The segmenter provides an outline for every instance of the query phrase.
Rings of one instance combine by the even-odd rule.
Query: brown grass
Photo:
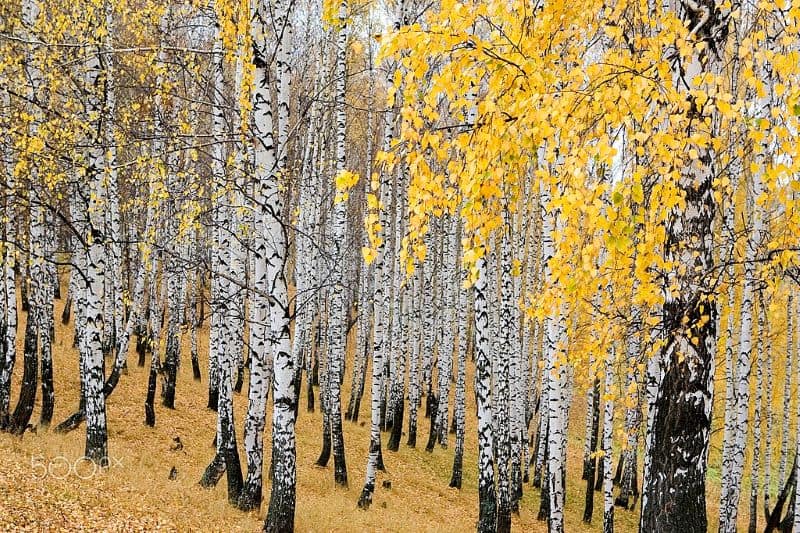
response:
[[[63,436],[43,429],[36,434],[28,433],[21,439],[0,433],[0,530],[99,530],[256,531],[262,526],[267,506],[266,500],[259,512],[241,513],[228,505],[224,479],[215,489],[205,490],[196,484],[212,456],[216,414],[206,409],[207,393],[206,371],[207,335],[200,335],[203,383],[192,381],[187,345],[179,374],[175,411],[157,407],[156,428],[144,427],[143,404],[146,392],[147,368],[136,368],[135,355],[130,358],[130,370],[108,402],[109,452],[113,466],[89,478],[90,464],[77,464],[85,480],[72,473],[64,475],[64,458],[71,463],[83,456],[84,428]],[[367,382],[359,424],[344,422],[350,488],[335,488],[332,469],[313,466],[321,445],[321,415],[307,412],[304,393],[297,428],[298,454],[298,479],[296,521],[297,531],[473,531],[477,518],[475,417],[472,393],[468,392],[467,436],[463,490],[448,489],[452,465],[452,448],[424,452],[429,420],[420,418],[418,448],[412,449],[402,444],[399,453],[383,451],[388,473],[380,474],[373,506],[367,511],[357,510],[356,503],[363,482],[369,435],[369,386]],[[584,485],[580,479],[582,450],[583,404],[576,395],[568,453],[567,531],[599,531],[602,520],[602,496],[595,492],[594,526],[582,524]],[[57,323],[55,354],[56,424],[71,413],[78,403],[77,355],[71,344],[73,327]],[[525,531],[546,531],[545,524],[536,520],[539,501],[538,491],[527,486],[519,516],[513,517],[513,528]],[[615,510],[617,531],[636,531],[639,507],[634,511]],[[235,397],[236,430],[241,431],[247,401],[246,392]],[[709,486],[709,516],[715,516],[719,490],[715,482]],[[174,436],[179,436],[186,447],[181,451],[171,451]],[[49,475],[41,476],[40,458],[54,469]],[[350,380],[349,365],[342,400],[349,399]],[[175,482],[167,479],[173,465],[179,473]],[[381,487],[383,478],[393,481],[390,491]],[[56,316],[60,316],[62,301],[57,301]],[[15,376],[15,400],[20,375]],[[268,502],[269,484],[265,484],[265,498]]]

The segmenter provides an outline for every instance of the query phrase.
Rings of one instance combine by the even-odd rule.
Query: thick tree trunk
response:
[[[81,362],[85,376],[86,420],[86,443],[85,456],[104,466],[108,464],[105,396],[102,389],[105,382],[102,339],[104,320],[103,312],[104,282],[106,271],[106,257],[103,212],[103,206],[105,201],[103,184],[105,167],[102,125],[102,107],[101,98],[102,70],[101,56],[99,48],[87,60],[86,82],[89,93],[87,110],[91,121],[90,144],[87,154],[86,176],[91,194],[85,215],[88,225],[87,231],[90,236],[87,253],[86,286],[86,340]]]
[[[288,532],[294,530],[296,465],[295,420],[296,405],[294,360],[292,354],[289,330],[291,317],[285,271],[287,252],[287,229],[284,223],[284,202],[281,190],[281,175],[289,169],[286,162],[289,121],[289,92],[290,86],[289,45],[292,36],[291,19],[291,3],[280,1],[273,8],[260,0],[256,4],[252,29],[254,47],[255,87],[253,106],[255,149],[255,172],[264,200],[257,224],[258,231],[263,232],[266,242],[266,258],[270,300],[269,316],[271,335],[268,350],[273,359],[272,476],[269,507],[264,526],[266,532]],[[271,91],[268,60],[271,48],[266,41],[269,27],[275,27],[277,46],[275,53],[277,78],[277,119],[278,144],[276,148],[273,130],[273,116],[267,92]]]
[[[685,198],[685,206],[673,210],[666,224],[665,258],[670,264],[683,266],[667,272],[664,283],[663,327],[665,343],[658,358],[663,368],[655,399],[652,426],[648,428],[650,442],[648,446],[642,504],[640,531],[670,531],[680,529],[683,533],[705,532],[707,528],[705,485],[711,416],[713,375],[717,338],[716,324],[717,304],[711,296],[710,275],[714,262],[713,246],[715,203],[713,187],[715,172],[711,165],[714,160],[713,149],[706,145],[697,147],[699,155],[695,162],[683,168],[677,184]],[[729,19],[718,1],[704,8],[713,15],[701,18],[692,30],[692,41],[704,41],[717,50],[724,49]],[[719,66],[714,53],[701,59],[696,48],[686,63],[677,60],[673,72],[673,81],[676,87],[692,86],[702,73],[714,73]],[[693,2],[681,1],[681,17],[695,13]],[[695,121],[706,120],[701,114]]]

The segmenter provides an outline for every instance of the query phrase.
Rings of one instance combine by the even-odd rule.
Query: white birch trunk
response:
[[[253,203],[255,207],[252,222],[252,239],[253,245],[251,279],[253,290],[249,294],[249,348],[250,370],[248,396],[248,405],[244,428],[244,442],[247,464],[247,474],[237,505],[242,510],[254,510],[260,507],[263,490],[263,447],[267,400],[271,383],[268,360],[273,358],[269,303],[268,297],[270,286],[267,269],[267,244],[263,226],[266,213],[263,207],[265,203],[264,190],[261,182],[254,182],[253,187]],[[256,140],[255,165],[263,165],[270,172],[276,163],[272,119],[272,96],[269,81],[272,67],[266,62],[265,48],[266,35],[261,35],[262,41],[255,41],[256,32],[267,32],[267,18],[255,18],[253,28],[255,49],[255,84],[253,96],[254,132],[264,136]],[[258,12],[257,17],[266,17],[267,12]]]
[[[744,459],[747,442],[750,401],[750,379],[752,366],[753,338],[753,314],[757,275],[755,259],[762,240],[763,225],[762,220],[762,212],[756,201],[762,192],[761,177],[757,171],[753,176],[752,188],[748,188],[752,217],[752,228],[748,240],[745,254],[744,281],[741,309],[741,322],[739,346],[739,356],[737,361],[735,381],[735,418],[726,448],[723,453],[729,464],[727,493],[722,495],[720,509],[720,533],[734,533],[736,529],[737,514],[744,468]]]
[[[443,447],[447,447],[449,400],[455,338],[455,296],[457,292],[457,283],[452,282],[457,279],[456,261],[458,262],[456,221],[455,217],[447,216],[443,221],[443,251],[442,279],[443,309],[441,322],[442,326],[442,340],[438,352],[438,388],[439,394],[436,421],[439,442]]]
[[[795,300],[795,308],[791,310],[793,315],[793,319],[792,324],[795,341],[800,345],[800,328],[798,328],[798,319],[800,316],[800,297]],[[793,510],[792,531],[800,531],[800,497],[796,497]],[[799,376],[795,379],[800,379],[800,346],[796,345],[794,348],[796,371]],[[800,424],[797,424],[795,442],[795,457],[800,456]],[[795,460],[794,464],[795,472],[795,480],[800,479],[800,461]],[[795,410],[795,419],[800,421],[800,401],[797,400]]]
[[[487,293],[493,289],[486,274],[486,260],[483,256],[477,261],[478,278],[473,289],[475,301],[475,346],[477,422],[478,438],[478,482],[479,504],[479,520],[477,529],[479,533],[492,533],[496,531],[497,519],[497,500],[494,471],[494,442],[492,418],[491,350],[489,313]]]
[[[346,356],[346,328],[348,311],[345,286],[341,282],[345,279],[344,265],[347,247],[347,203],[343,200],[333,205],[332,222],[333,243],[336,248],[333,258],[333,279],[336,284],[332,289],[330,304],[328,390],[328,413],[330,418],[334,461],[334,477],[337,485],[347,486],[347,474],[341,411],[341,396],[340,379]],[[347,28],[348,5],[346,0],[339,0],[338,22],[339,26],[336,44],[336,60],[335,77],[336,83],[334,103],[336,123],[336,176],[345,171],[346,155],[345,151],[346,131],[345,97],[347,72],[346,68]]]
[[[295,391],[294,361],[291,354],[290,328],[290,311],[285,272],[287,252],[287,229],[284,224],[284,202],[280,188],[283,175],[288,169],[286,164],[289,121],[289,103],[291,71],[288,61],[292,32],[290,3],[281,1],[274,5],[275,19],[270,21],[270,9],[263,0],[259,0],[256,5],[253,33],[256,91],[254,98],[255,171],[264,199],[264,212],[257,230],[263,232],[266,242],[267,277],[269,286],[271,343],[273,358],[272,479],[270,503],[264,527],[266,531],[287,531],[293,529],[294,523],[296,464],[295,426],[294,421],[296,396]],[[277,86],[277,118],[278,146],[274,149],[272,115],[264,100],[263,91],[268,90],[267,61],[269,50],[266,41],[266,29],[270,23],[274,23],[277,37],[276,62]]]
[[[511,531],[511,457],[510,390],[511,371],[510,362],[514,341],[513,335],[514,307],[513,296],[512,257],[509,220],[508,213],[504,211],[504,224],[501,229],[503,236],[499,239],[500,251],[500,292],[498,328],[495,332],[501,343],[498,350],[494,352],[495,388],[495,416],[497,432],[495,436],[497,447],[498,493],[498,509],[497,528],[498,532]]]
[[[0,355],[3,359],[0,363],[0,429],[5,428],[8,422],[10,399],[11,380],[16,359],[17,313],[16,284],[15,270],[17,253],[15,224],[16,220],[16,203],[14,202],[16,186],[14,173],[9,168],[3,168],[6,189],[9,193],[4,204],[4,216],[3,227],[4,231],[2,284],[3,315],[2,319],[4,327],[1,340],[3,349]],[[3,155],[11,162],[9,145],[4,145],[5,151]],[[7,94],[2,101],[5,105],[11,104]]]
[[[614,407],[613,384],[615,351],[613,345],[608,352],[605,364],[604,393],[605,399],[604,404],[603,431],[601,448],[603,455],[602,465],[603,493],[603,533],[614,533],[614,507],[612,468],[613,438],[613,417]]]
[[[761,314],[763,321],[760,336],[760,345],[764,353],[765,376],[766,382],[763,408],[766,412],[765,414],[766,422],[765,436],[764,467],[764,477],[762,491],[764,502],[764,508],[767,512],[771,511],[770,502],[770,491],[772,467],[772,439],[774,422],[772,401],[773,401],[774,384],[773,373],[773,353],[769,323],[767,315],[768,310],[763,304],[762,298]]]
[[[89,145],[86,155],[87,164],[86,173],[87,184],[90,194],[87,216],[88,223],[86,239],[88,244],[86,270],[86,349],[82,356],[82,365],[85,377],[86,411],[86,440],[85,455],[102,466],[108,465],[108,459],[105,398],[103,392],[104,379],[103,370],[103,352],[102,345],[104,322],[103,310],[104,282],[106,270],[105,237],[103,233],[104,192],[103,181],[105,169],[102,125],[101,78],[103,68],[100,58],[100,47],[87,48],[85,80],[88,94],[87,113],[90,118]]]
[[[380,413],[383,385],[383,370],[386,351],[386,330],[389,320],[389,298],[386,289],[389,285],[391,266],[387,262],[386,252],[387,246],[384,238],[377,250],[374,269],[375,274],[374,295],[375,308],[374,312],[371,393],[371,411],[370,444],[368,454],[365,481],[358,503],[359,508],[366,509],[371,505],[378,466],[378,459],[381,452],[380,429]],[[385,229],[389,227],[386,210],[389,205],[391,182],[386,172],[381,172],[380,201],[384,207],[380,214],[380,224]],[[391,150],[396,118],[394,107],[385,114],[383,150],[387,152]],[[394,26],[397,31],[402,23],[404,13],[404,1],[398,4],[397,19]],[[390,69],[389,81],[393,79],[394,69]]]
[[[104,46],[107,53],[104,58],[106,92],[105,111],[106,115],[104,137],[106,145],[107,168],[106,185],[107,204],[106,209],[106,228],[109,233],[107,251],[108,262],[107,269],[110,278],[111,294],[107,295],[111,305],[111,315],[105,315],[110,318],[113,330],[108,333],[113,335],[115,354],[114,366],[112,373],[118,376],[122,370],[127,358],[127,351],[122,349],[121,343],[125,334],[123,292],[122,258],[118,180],[115,115],[116,111],[116,90],[114,64],[114,57],[110,52],[113,47],[114,19],[114,8],[112,2],[105,2],[105,28],[107,33]],[[134,305],[139,301],[134,299]]]
[[[566,352],[566,322],[565,309],[563,305],[548,321],[546,333],[545,364],[544,372],[549,382],[547,400],[542,414],[548,418],[547,446],[549,510],[549,531],[554,532],[562,532],[564,527],[565,478],[566,414],[568,408],[567,391]],[[551,276],[548,263],[555,251],[553,235],[560,222],[558,213],[550,206],[551,198],[548,184],[542,183],[540,194],[543,218],[542,227],[544,278]]]
[[[793,337],[794,327],[794,313],[793,296],[790,292],[787,299],[787,306],[786,310],[787,322],[785,366],[783,397],[783,417],[778,479],[778,487],[782,488],[786,481],[786,471],[788,456],[791,413],[790,407],[791,401],[791,391],[793,362],[795,357]]]

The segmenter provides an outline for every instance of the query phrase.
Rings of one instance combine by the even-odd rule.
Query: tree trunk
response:
[[[602,471],[604,501],[603,524],[603,533],[614,533],[614,505],[613,494],[612,465],[611,457],[613,440],[613,417],[614,405],[612,388],[614,375],[613,368],[615,355],[613,346],[609,350],[605,366],[605,377],[604,390],[605,396],[603,426],[602,449],[603,454]]]
[[[423,298],[422,294],[423,286],[423,269],[417,269],[414,274],[412,286],[414,291],[414,300],[412,304],[411,329],[411,337],[409,375],[409,409],[407,446],[416,447],[418,414],[422,389],[420,369],[420,357],[422,308]],[[456,449],[458,453],[458,444]]]
[[[91,192],[85,216],[88,221],[88,233],[91,237],[87,252],[86,287],[86,334],[85,349],[82,353],[82,365],[85,377],[86,419],[86,443],[85,456],[105,467],[108,463],[105,396],[102,392],[105,378],[104,371],[102,336],[104,319],[102,302],[106,269],[105,236],[103,232],[104,178],[105,166],[102,125],[102,108],[101,97],[103,68],[99,49],[87,59],[86,83],[89,95],[87,109],[91,127],[89,134],[90,145],[87,151],[87,161],[86,176]]]
[[[674,208],[666,224],[665,258],[670,264],[683,266],[667,272],[664,283],[663,325],[666,342],[658,357],[663,369],[657,391],[652,427],[648,428],[651,440],[648,446],[642,504],[641,531],[669,531],[679,529],[685,533],[707,531],[705,484],[711,415],[713,376],[717,336],[716,325],[717,304],[709,295],[713,294],[709,274],[713,267],[713,226],[715,207],[713,186],[714,172],[711,166],[714,156],[712,149],[706,145],[697,147],[699,156],[694,163],[683,168],[677,185],[685,197],[685,207]],[[723,49],[729,17],[721,16],[722,7],[715,1],[709,9],[715,16],[702,19],[692,30],[692,41],[704,41],[717,50]],[[676,87],[691,86],[702,72],[715,72],[719,65],[713,54],[701,59],[696,47],[687,64],[677,61],[673,71],[673,81]],[[682,16],[692,12],[692,3],[681,0]],[[706,120],[702,115],[696,121]]]
[[[761,193],[761,180],[757,171],[753,176],[753,187],[747,187],[747,194],[753,221],[751,233],[748,239],[745,255],[744,278],[740,319],[739,355],[737,361],[735,380],[734,404],[735,412],[730,434],[723,451],[723,463],[727,463],[727,491],[721,495],[720,516],[720,533],[734,533],[736,529],[737,514],[744,470],[744,461],[748,431],[750,402],[750,387],[752,370],[753,334],[753,316],[755,307],[756,287],[757,283],[755,262],[757,250],[762,238],[761,210],[755,201]]]
[[[55,338],[54,309],[53,303],[55,295],[54,291],[57,274],[56,268],[53,264],[48,262],[41,266],[45,271],[43,286],[39,288],[41,292],[40,314],[38,318],[40,319],[41,373],[42,408],[39,425],[45,428],[49,427],[52,421],[55,399],[53,379],[53,343]],[[52,257],[55,252],[55,242],[52,220],[49,220],[44,230],[44,249],[45,257]]]
[[[463,288],[457,287],[458,293],[458,341],[457,378],[455,394],[454,419],[456,440],[453,466],[450,487],[461,489],[462,481],[462,473],[466,415],[466,369],[467,347],[467,293]],[[467,272],[462,270],[462,280],[467,280]]]
[[[588,395],[587,403],[591,400],[589,407],[589,411],[591,418],[591,425],[588,429],[589,433],[587,436],[588,442],[588,453],[584,458],[584,478],[586,481],[585,506],[583,520],[584,523],[590,524],[592,520],[594,499],[594,489],[597,471],[597,458],[593,456],[597,449],[600,414],[600,380],[595,378],[592,386]]]
[[[783,487],[786,480],[786,469],[788,457],[791,411],[790,406],[791,400],[792,369],[795,356],[793,337],[795,325],[794,318],[793,294],[789,293],[787,300],[787,307],[786,309],[787,321],[785,367],[783,397],[783,413],[784,413],[782,426],[778,481],[778,486]]]
[[[283,1],[277,2],[272,10],[264,1],[257,1],[255,9],[252,32],[254,46],[255,88],[253,105],[255,149],[255,173],[264,198],[258,224],[259,231],[264,233],[267,244],[266,252],[267,274],[269,280],[271,341],[268,352],[273,358],[272,475],[270,502],[263,530],[271,532],[286,532],[294,530],[296,465],[295,420],[296,403],[294,361],[292,357],[289,330],[291,318],[285,271],[287,252],[287,230],[284,224],[284,202],[280,186],[281,175],[289,169],[286,162],[289,121],[290,68],[288,47],[292,37],[291,18],[291,4]],[[277,46],[275,53],[277,78],[277,119],[278,144],[276,149],[273,133],[273,115],[266,92],[270,91],[268,58],[271,54],[266,39],[270,26],[276,28]],[[274,12],[274,20],[269,16]]]
[[[2,225],[5,232],[5,241],[3,245],[3,267],[1,275],[3,280],[1,297],[3,301],[2,332],[1,330],[0,346],[3,350],[0,354],[0,430],[5,429],[8,423],[11,392],[11,383],[16,357],[16,344],[18,321],[16,285],[16,252],[15,209],[14,194],[8,194],[5,200],[5,211],[7,215]],[[6,189],[10,192],[14,192],[16,187],[14,173],[8,169],[4,172]]]
[[[362,509],[368,509],[372,502],[377,471],[382,464],[380,426],[381,428],[381,409],[383,385],[383,373],[387,352],[387,330],[389,315],[389,295],[387,291],[391,274],[391,265],[388,264],[386,239],[382,239],[378,247],[374,267],[375,280],[374,287],[374,305],[372,366],[371,389],[371,412],[370,441],[364,485],[357,506]],[[383,147],[384,151],[390,150],[394,136],[396,113],[392,108],[385,116]],[[384,170],[381,174],[380,191],[380,202],[385,206],[390,205],[392,181]],[[380,211],[380,226],[385,229],[390,227],[385,210]],[[398,6],[399,11],[394,29],[399,29],[402,18],[403,3]]]
[[[758,517],[758,496],[760,485],[759,481],[760,475],[761,441],[762,411],[764,407],[762,398],[764,351],[764,338],[766,334],[764,315],[766,311],[763,302],[763,294],[759,290],[758,322],[756,360],[756,388],[755,409],[753,421],[753,443],[750,479],[751,489],[750,493],[749,520],[748,533],[755,533],[757,529]]]
[[[26,322],[23,355],[23,373],[20,391],[15,409],[9,421],[8,430],[15,435],[22,435],[27,428],[32,415],[35,400],[37,381],[38,339],[35,312],[29,312]]]
[[[477,529],[479,533],[495,532],[497,528],[497,499],[494,472],[494,458],[492,426],[491,393],[491,346],[489,324],[489,311],[487,301],[487,294],[490,289],[489,280],[486,274],[485,258],[480,258],[476,266],[478,270],[478,279],[473,288],[475,301],[475,335],[476,389],[478,444],[478,474],[479,520]]]
[[[765,516],[769,517],[770,507],[770,499],[772,463],[773,411],[772,405],[774,388],[773,371],[773,361],[774,353],[772,349],[772,343],[768,341],[765,342],[765,336],[771,339],[771,329],[769,325],[767,313],[768,309],[764,306],[762,301],[761,309],[764,322],[762,326],[760,341],[761,349],[765,350],[763,363],[766,367],[765,372],[766,383],[763,404],[763,408],[766,412],[764,416],[766,417],[764,464],[764,476],[762,490],[764,501]]]
[[[334,460],[334,478],[337,485],[347,487],[347,473],[341,410],[341,380],[346,356],[348,307],[346,303],[346,288],[342,285],[338,285],[333,288],[330,303],[328,389],[327,393],[329,419],[331,424],[331,431]],[[348,5],[346,0],[340,0],[338,15],[338,31],[336,43],[336,64],[335,75],[336,83],[334,104],[336,120],[336,171],[338,177],[346,171],[345,137],[346,129],[345,96],[347,72],[346,63]],[[344,267],[347,236],[346,203],[343,198],[334,205],[332,217],[332,231],[336,248],[333,280],[345,280]]]
[[[236,289],[226,274],[232,270],[231,235],[232,218],[224,191],[227,176],[224,164],[225,159],[222,143],[215,143],[212,168],[215,188],[220,198],[220,203],[215,210],[215,248],[216,260],[213,265],[218,269],[212,273],[216,280],[215,304],[213,308],[212,327],[218,328],[214,345],[210,347],[217,365],[216,377],[218,394],[216,440],[216,453],[204,474],[201,485],[208,486],[208,482],[216,482],[221,475],[223,467],[227,474],[227,490],[229,503],[237,506],[243,483],[234,424],[232,374],[235,363],[233,331],[235,315],[240,311],[235,308],[234,293]],[[220,138],[224,133],[224,118],[222,104],[222,96],[225,90],[223,74],[223,51],[220,25],[216,23],[213,50],[213,71],[214,93],[212,115],[214,136]]]

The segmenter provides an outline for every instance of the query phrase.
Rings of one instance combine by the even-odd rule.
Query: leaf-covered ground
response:
[[[257,531],[263,523],[266,501],[259,512],[243,513],[228,505],[224,480],[213,490],[202,489],[197,483],[212,454],[216,414],[206,409],[207,396],[206,363],[207,339],[201,336],[203,382],[193,382],[187,348],[179,377],[175,410],[164,409],[158,403],[156,428],[145,427],[143,404],[146,392],[147,368],[137,366],[135,352],[129,359],[129,370],[108,402],[110,468],[95,473],[92,465],[81,461],[84,442],[84,427],[64,436],[41,428],[20,438],[0,433],[0,531],[15,529],[35,531],[76,530],[103,531]],[[324,469],[314,465],[321,447],[321,413],[307,413],[304,393],[298,424],[298,486],[296,523],[297,531],[473,531],[477,516],[475,419],[473,397],[469,394],[464,480],[462,491],[448,488],[452,465],[452,448],[424,452],[429,420],[421,417],[416,450],[402,444],[399,453],[383,451],[388,473],[379,475],[374,503],[370,511],[357,510],[356,503],[363,482],[369,430],[369,389],[368,385],[359,423],[344,422],[349,488],[335,488],[331,464]],[[599,531],[602,513],[601,493],[595,493],[595,523],[590,527],[582,523],[585,482],[580,481],[583,413],[576,412],[572,417],[568,464],[567,531]],[[77,355],[72,347],[72,326],[58,324],[55,352],[56,423],[68,416],[78,403]],[[513,517],[513,527],[520,531],[546,531],[545,524],[536,520],[539,502],[538,491],[527,486],[519,517]],[[617,531],[635,531],[639,508],[632,512],[617,509]],[[234,397],[238,431],[243,429],[247,381],[242,393]],[[342,398],[349,399],[349,365]],[[173,450],[175,436],[183,443],[183,450]],[[391,480],[391,490],[381,487],[382,480]],[[14,402],[19,387],[19,374],[14,383]],[[169,480],[171,468],[177,469],[177,479]],[[38,405],[31,422],[38,422]],[[57,301],[57,317],[63,301]]]

